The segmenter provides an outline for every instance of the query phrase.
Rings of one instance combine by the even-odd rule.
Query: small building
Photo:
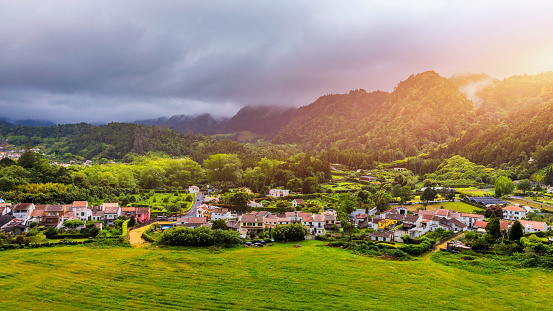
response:
[[[36,206],[32,203],[18,203],[13,209],[12,215],[17,219],[19,219],[25,221],[29,219],[35,207]]]
[[[289,190],[275,189],[271,189],[269,193],[269,195],[276,198],[280,197],[284,197],[289,196]]]
[[[196,186],[190,186],[188,189],[189,193],[192,194],[198,193],[200,190],[200,188]]]
[[[128,218],[126,219],[130,219],[133,215],[136,219],[136,208],[134,207],[122,207],[121,210],[121,216],[124,216]]]
[[[61,222],[65,214],[66,210],[66,206],[64,205],[47,205],[45,209],[44,216],[44,225],[50,227],[55,226],[53,227],[57,227],[61,225]]]
[[[139,223],[145,223],[149,221],[150,221],[150,208],[148,207],[144,207],[140,208],[137,208],[136,211],[136,221]]]
[[[376,182],[377,181],[377,177],[373,176],[369,176],[366,175],[362,176],[361,176],[357,179],[360,181],[372,182]]]
[[[248,235],[252,234],[259,235],[259,233],[263,232],[265,227],[264,222],[264,217],[262,216],[250,214],[244,214],[239,217],[240,227],[240,233]]]
[[[397,167],[392,169],[395,171],[401,172],[406,171],[406,168]]]
[[[104,225],[108,226],[112,226],[114,225],[114,221],[120,216],[121,216],[121,209],[118,204],[119,203],[105,203],[101,206],[103,206],[104,216]]]
[[[293,200],[292,201],[292,205],[293,207],[297,207],[299,205],[305,205],[305,203],[303,199],[295,199]]]
[[[393,233],[389,232],[371,232],[368,234],[371,240],[376,241],[381,241],[386,242],[393,241]]]
[[[544,232],[548,230],[548,226],[545,222],[533,221],[521,220],[517,220],[521,223],[522,227],[523,225],[524,233],[530,233],[537,232],[541,231]]]
[[[252,200],[248,202],[247,206],[255,208],[258,208],[263,206],[262,203],[254,202],[256,201]]]

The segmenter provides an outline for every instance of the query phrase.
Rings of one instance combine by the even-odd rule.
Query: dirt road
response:
[[[130,242],[133,247],[143,247],[150,244],[143,239],[142,238],[142,233],[152,226],[154,224],[152,224],[133,230],[129,231],[128,235],[129,239]]]

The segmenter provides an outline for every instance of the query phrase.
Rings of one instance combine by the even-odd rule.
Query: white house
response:
[[[541,231],[545,232],[548,228],[547,224],[545,222],[531,221],[521,220],[517,220],[521,223],[522,227],[523,225],[524,233],[529,233]]]
[[[201,226],[205,226],[207,222],[205,217],[190,217],[186,218],[177,218],[175,226],[183,226],[193,228],[193,229]]]
[[[324,234],[325,219],[324,215],[320,214],[314,214],[313,217],[313,227],[314,231],[313,234],[320,235]]]
[[[518,206],[513,205],[509,205],[509,206],[503,208],[503,218],[506,220],[518,220],[526,217],[526,210]]]
[[[295,199],[293,200],[292,201],[292,205],[293,207],[297,207],[299,205],[304,205],[305,203],[303,199]]]
[[[211,220],[214,221],[221,219],[225,220],[233,218],[232,217],[231,212],[227,210],[229,209],[223,208],[214,208],[212,211],[211,216]]]
[[[13,212],[12,215],[17,219],[25,221],[29,219],[35,207],[36,206],[32,203],[19,203],[13,208]]]
[[[484,215],[475,214],[465,213],[461,213],[461,216],[459,220],[470,228],[472,228],[474,223],[477,221],[483,221],[484,219]]]
[[[393,233],[389,232],[380,233],[378,232],[370,232],[369,235],[370,239],[376,241],[384,241],[384,242],[388,241],[393,241]]]
[[[289,196],[289,190],[275,189],[271,189],[269,193],[269,195],[276,198],[279,197],[284,197]]]
[[[11,211],[11,203],[0,203],[0,216],[7,214]]]
[[[188,189],[189,193],[194,194],[194,193],[198,193],[200,190],[200,188],[196,186],[190,186]]]
[[[114,221],[121,215],[121,209],[118,205],[118,203],[105,203],[101,206],[104,212],[104,224],[108,226],[112,226],[114,225]]]
[[[92,215],[92,211],[88,208],[87,207],[83,207],[75,210],[75,216],[80,219],[80,220],[85,222],[89,220],[91,220]]]
[[[547,188],[547,193],[552,194],[553,194],[553,187],[549,186]]]

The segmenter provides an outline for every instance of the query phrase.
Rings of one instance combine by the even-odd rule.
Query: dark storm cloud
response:
[[[460,72],[485,72],[500,77],[527,72],[532,73],[551,69],[552,44],[544,40],[553,29],[548,7],[541,3],[518,2],[376,1],[305,1],[301,2],[231,1],[190,2],[186,1],[0,1],[0,106],[5,117],[50,119],[59,122],[130,120],[182,113],[189,114],[208,112],[217,115],[229,115],[245,105],[307,105],[322,94],[344,92],[356,88],[392,90],[397,83],[411,74],[433,69],[445,76]]]

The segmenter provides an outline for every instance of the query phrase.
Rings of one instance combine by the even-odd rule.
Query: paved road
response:
[[[531,203],[538,205],[543,205],[545,207],[553,208],[553,206],[543,203],[534,201],[527,199],[523,196],[510,196],[510,198],[518,199]]]
[[[193,202],[192,207],[189,212],[182,216],[184,217],[196,217],[197,213],[197,207],[202,204],[202,203],[204,196],[203,192],[199,192],[196,197],[196,200]]]

